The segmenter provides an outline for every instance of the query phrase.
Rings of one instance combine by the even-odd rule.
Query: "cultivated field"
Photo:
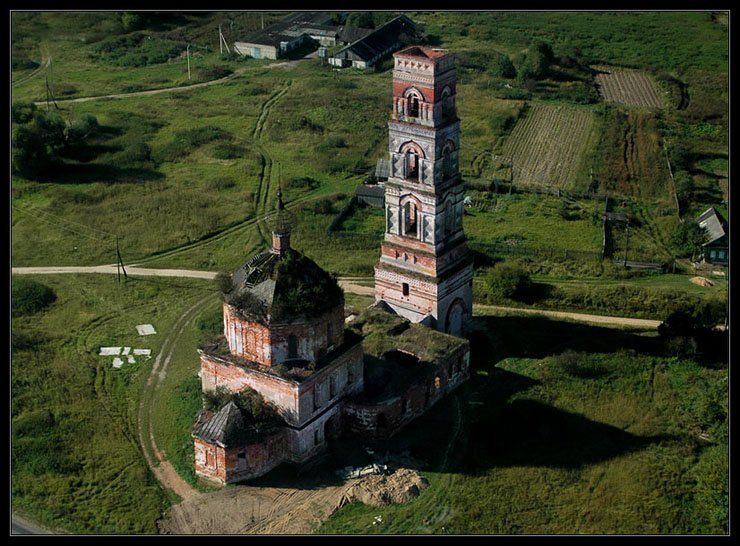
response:
[[[643,71],[633,70],[607,66],[592,66],[598,73],[595,77],[600,93],[605,101],[623,104],[629,106],[653,108],[660,108],[665,105],[652,78]]]
[[[587,109],[558,105],[531,104],[523,118],[519,120],[503,147],[503,155],[512,159],[514,167],[514,182],[520,184],[551,186],[567,189],[575,187],[582,176],[585,155],[592,146],[595,139],[595,119],[593,113]]]

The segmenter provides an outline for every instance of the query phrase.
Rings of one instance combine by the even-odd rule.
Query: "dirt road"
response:
[[[474,304],[474,312],[483,312],[487,311],[544,316],[549,318],[562,319],[614,327],[628,327],[650,329],[656,329],[662,321],[627,317],[620,317],[541,309],[519,308],[478,304]],[[50,274],[93,273],[114,274],[118,273],[115,264],[97,266],[63,267],[12,267],[12,274]],[[203,279],[215,279],[216,272],[195,270],[142,268],[133,265],[126,268],[128,275],[198,278]],[[358,277],[339,277],[339,284],[347,292],[359,295],[372,296],[374,292],[373,287],[358,283],[371,279]]]
[[[56,100],[56,104],[80,103],[85,102],[108,99],[118,99],[154,95],[163,93],[187,91],[204,87],[220,84],[235,78],[245,72],[245,68],[237,70],[231,74],[222,78],[194,84],[131,92],[97,96],[83,97],[70,99]],[[38,101],[34,103],[38,106],[44,105],[46,101]]]

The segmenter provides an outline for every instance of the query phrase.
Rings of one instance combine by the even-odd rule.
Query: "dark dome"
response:
[[[336,278],[318,266],[315,262],[294,249],[287,249],[283,254],[267,251],[255,255],[233,274],[233,291],[226,296],[226,301],[235,308],[245,318],[262,322],[288,322],[301,317],[316,317],[344,303],[343,291],[339,286]]]

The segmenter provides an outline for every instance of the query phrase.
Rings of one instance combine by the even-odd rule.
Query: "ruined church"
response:
[[[390,176],[385,186],[385,235],[375,273],[375,303],[352,320],[345,319],[344,295],[335,278],[291,246],[290,237],[295,222],[278,192],[277,210],[271,219],[272,247],[252,257],[231,276],[223,300],[224,334],[199,349],[203,398],[220,402],[199,412],[192,431],[196,474],[221,484],[257,478],[284,462],[305,463],[326,450],[327,444],[340,436],[375,442],[390,437],[468,378],[470,344],[461,336],[472,309],[472,260],[462,228],[463,191],[458,168],[459,124],[455,108],[456,74],[453,56],[442,50],[415,46],[394,54],[393,107],[389,128]]]

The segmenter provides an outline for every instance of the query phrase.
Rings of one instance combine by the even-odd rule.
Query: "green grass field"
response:
[[[186,280],[133,279],[119,286],[111,275],[64,276],[38,276],[37,280],[53,288],[59,299],[46,310],[34,315],[13,318],[13,362],[11,378],[12,452],[12,508],[46,525],[80,533],[156,533],[156,523],[167,503],[167,499],[149,471],[139,445],[137,423],[139,395],[164,339],[185,308],[211,288],[208,284]],[[100,346],[126,346],[152,349],[152,360],[137,357],[136,364],[125,364],[118,370],[111,367],[113,357],[97,356]],[[146,337],[139,337],[134,326],[152,322],[158,334]]]
[[[481,326],[499,338],[498,348],[474,368],[469,382],[392,441],[392,449],[407,449],[422,461],[422,472],[431,485],[409,504],[377,508],[355,503],[340,510],[319,528],[318,533],[461,533],[547,534],[570,533],[727,533],[727,369],[706,369],[694,363],[657,356],[655,338],[628,331],[610,330],[537,318],[480,317]],[[462,419],[458,434],[454,435],[458,411]],[[441,469],[447,452],[447,466]]]

